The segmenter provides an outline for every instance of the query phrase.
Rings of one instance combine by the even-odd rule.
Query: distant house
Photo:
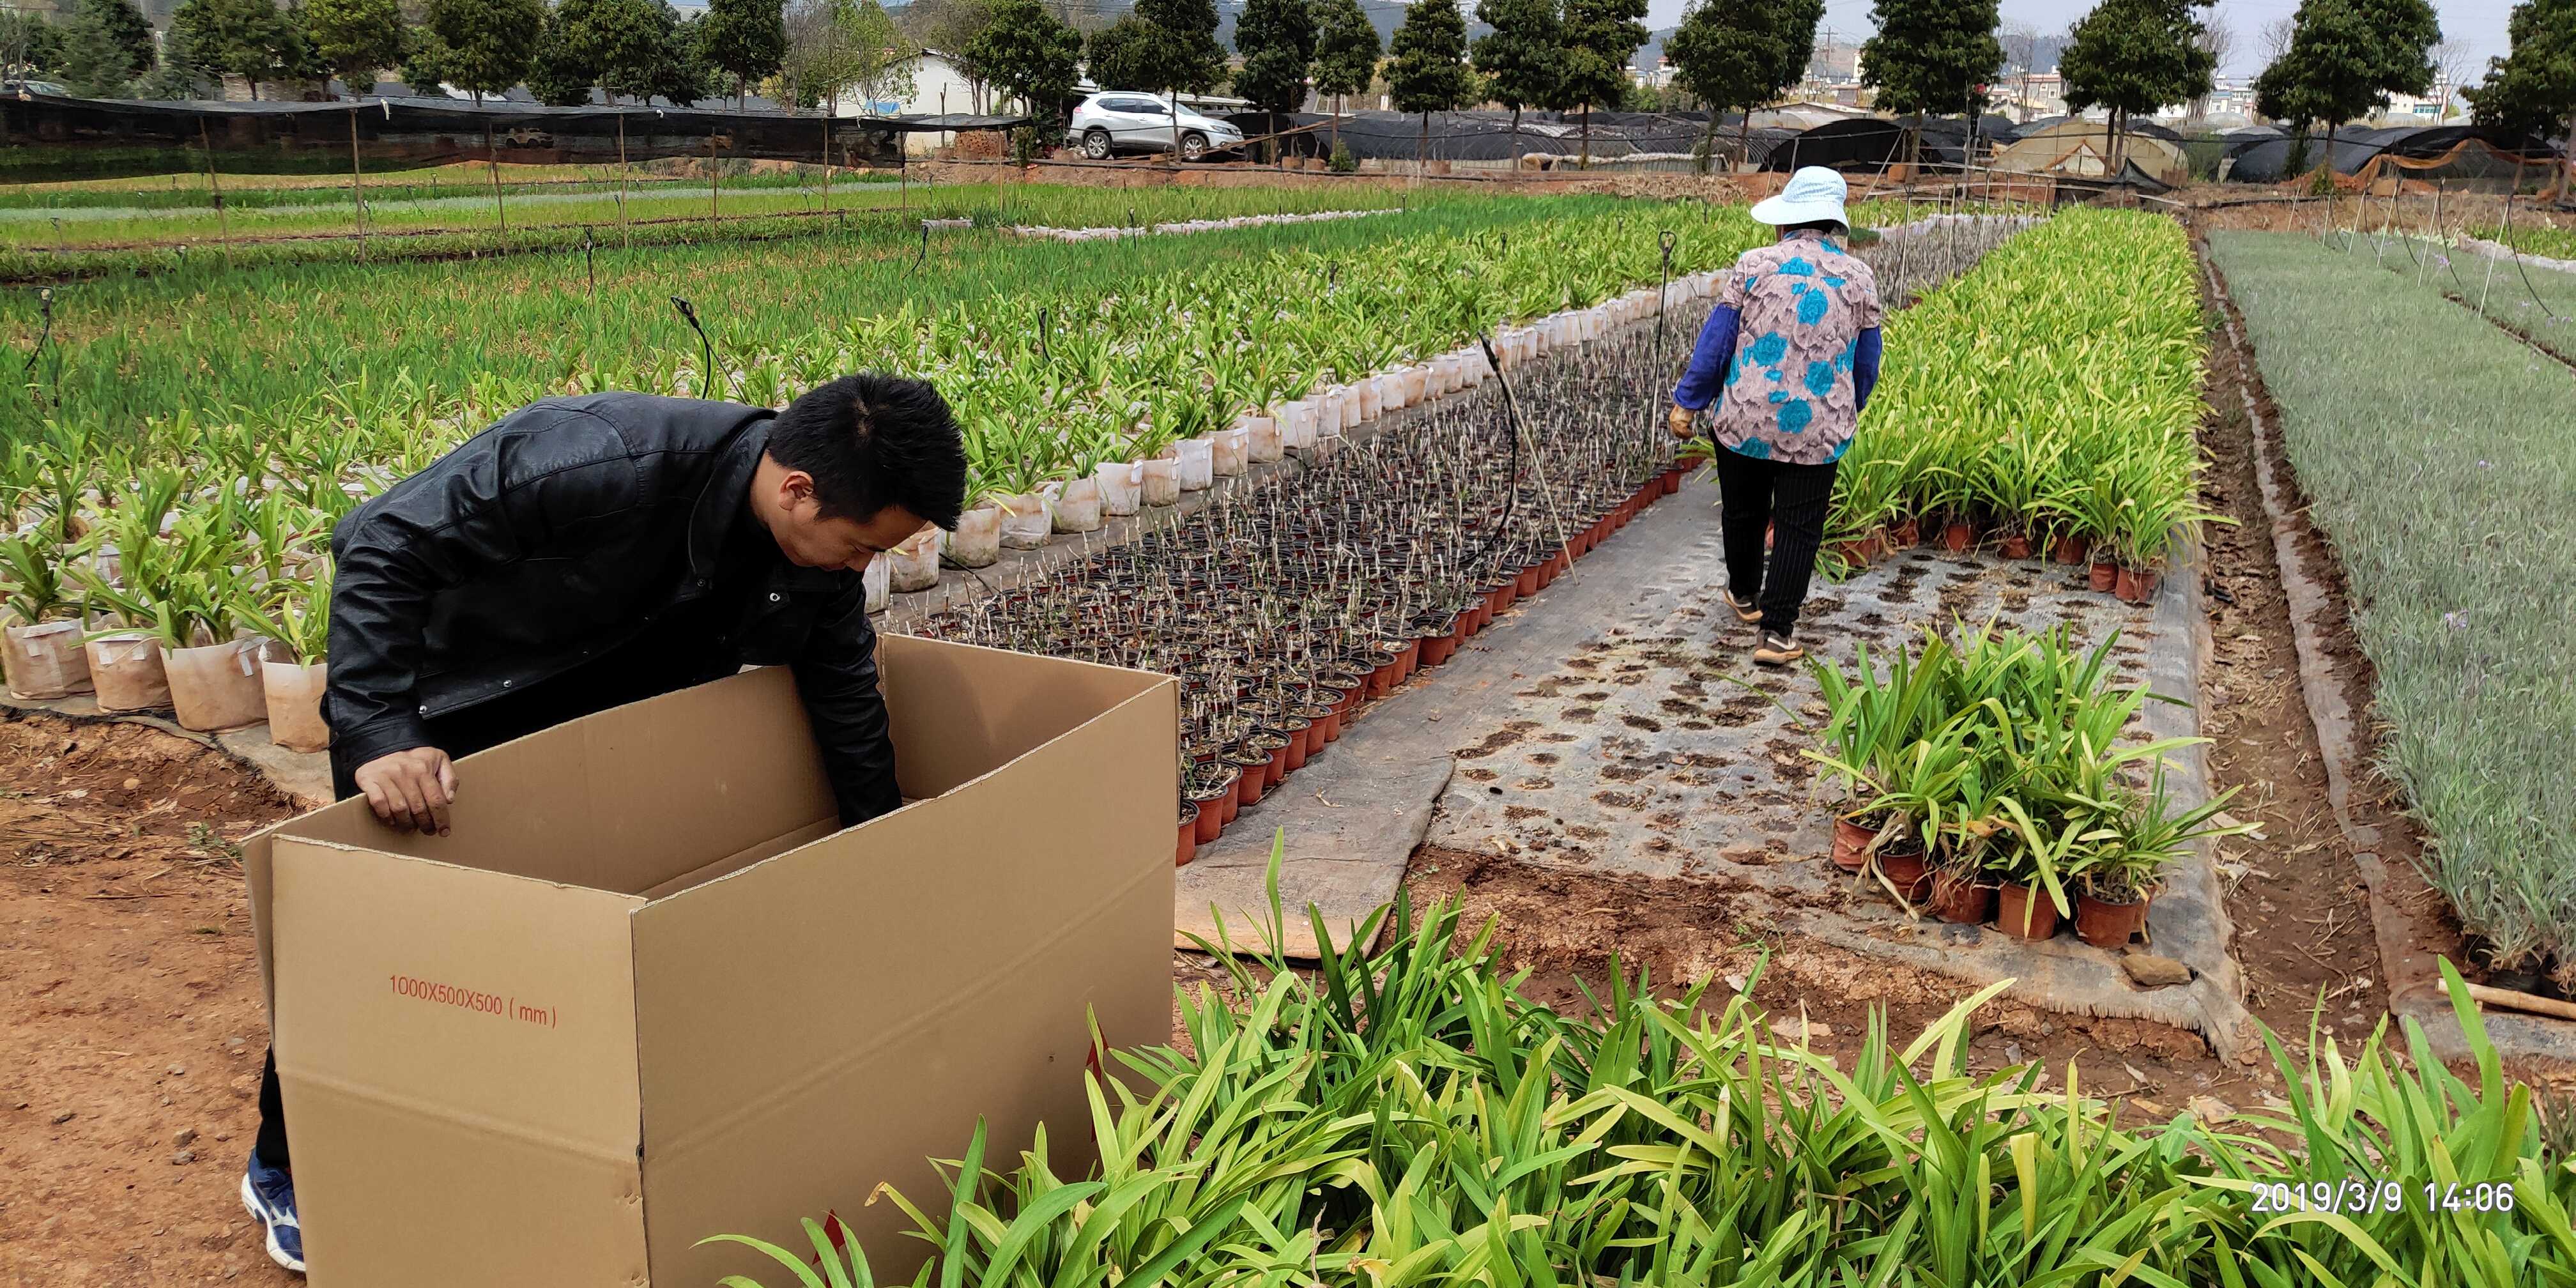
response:
[[[991,109],[991,92],[965,75],[948,55],[934,50],[922,50],[889,77],[902,96],[865,100],[844,96],[835,110],[842,117],[909,115],[981,114]],[[954,142],[954,132],[903,134],[907,152],[921,156]]]

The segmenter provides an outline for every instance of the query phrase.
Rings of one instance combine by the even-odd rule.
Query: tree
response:
[[[2120,171],[2127,118],[2141,111],[2151,114],[2163,105],[2186,102],[2208,94],[2217,60],[2201,43],[2205,28],[2192,12],[2197,0],[2105,0],[2075,24],[2059,63],[2069,113],[2078,115],[2097,105],[2108,109],[2105,167],[2115,176]]]
[[[1460,108],[1468,99],[1472,85],[1467,59],[1466,25],[1456,0],[1413,0],[1391,42],[1387,75],[1395,111],[1422,114],[1422,132],[1417,154],[1418,165],[1427,158],[1428,114]]]
[[[1177,111],[1180,92],[1207,93],[1222,83],[1226,68],[1225,54],[1215,35],[1219,19],[1212,0],[1137,0],[1130,16],[1135,24],[1124,38],[1123,71],[1138,78],[1130,82],[1138,88],[1163,91],[1171,95],[1173,148],[1177,156],[1183,143]]]
[[[877,100],[893,75],[915,55],[891,17],[876,0],[798,0],[783,16],[787,40],[781,71],[789,89],[784,97],[798,107],[824,106],[836,112],[841,94],[855,92],[866,103]]]
[[[441,82],[468,91],[478,105],[486,95],[499,95],[521,82],[533,69],[535,52],[543,38],[547,16],[542,0],[429,0],[425,22],[400,73],[406,85],[431,94]]]
[[[1364,92],[1374,79],[1382,50],[1377,33],[1356,0],[1321,0],[1314,84],[1318,93],[1331,95],[1334,100],[1330,147],[1338,149],[1338,124],[1344,96]]]
[[[2420,94],[2429,90],[2434,71],[2429,51],[2441,38],[2438,20],[2428,0],[2301,0],[2286,49],[2264,69],[2255,82],[2257,110],[2264,115],[2292,123],[2296,137],[2291,156],[2292,169],[2304,168],[2308,131],[2319,123],[2327,127],[2330,160],[2334,130],[2342,123],[2386,106],[2390,92]]]
[[[1317,48],[1317,24],[1306,0],[1248,0],[1237,21],[1234,43],[1243,61],[1234,78],[1234,91],[1271,117],[1271,133],[1278,129],[1277,117],[1298,110],[1303,104]],[[1266,149],[1274,158],[1278,147],[1274,139]]]
[[[2571,136],[2569,146],[2576,149],[2576,0],[2525,0],[2514,7],[2508,21],[2510,54],[2491,60],[2484,83],[2468,93],[2477,123],[2510,132],[2515,137],[2546,133],[2564,121]]]
[[[12,8],[0,11],[0,78],[17,79],[60,74],[64,55],[64,28],[33,13]]]
[[[398,66],[403,59],[405,30],[398,0],[310,0],[305,9],[308,31],[313,43],[316,61],[328,72],[338,77],[352,94],[364,94],[372,87],[377,72]]]
[[[301,29],[300,10],[279,8],[269,0],[187,0],[172,13],[173,30],[181,31],[199,66],[210,72],[239,74],[249,81],[254,99],[259,81],[298,77],[310,70],[310,46]]]
[[[62,58],[65,76],[75,94],[92,97],[117,97],[131,80],[152,70],[156,62],[151,26],[128,0],[79,0],[64,28]]]
[[[181,101],[197,97],[203,76],[185,31],[174,24],[161,40],[159,65],[138,84],[135,94],[142,99],[164,101]]]
[[[1472,44],[1473,67],[1486,78],[1490,98],[1510,108],[1513,114],[1513,165],[1517,171],[1521,156],[1520,121],[1524,106],[1548,104],[1557,98],[1564,75],[1561,17],[1555,0],[1480,0],[1476,16],[1493,30]]]
[[[786,47],[782,0],[710,0],[699,27],[699,38],[707,63],[733,77],[737,110],[742,107],[749,84],[780,70]]]
[[[992,80],[991,72],[977,61],[972,53],[974,38],[992,23],[998,0],[915,0],[901,11],[900,28],[912,43],[921,48],[941,52],[969,83],[975,111],[984,110],[983,87]]]
[[[669,16],[670,27],[645,82],[644,97],[657,96],[678,107],[689,107],[701,99],[721,96],[716,84],[717,72],[707,58],[703,30],[703,14],[681,18],[666,0],[660,0],[659,9]]]
[[[2002,65],[2004,53],[1995,33],[1999,18],[1997,0],[1875,0],[1871,13],[1877,32],[1863,44],[1860,54],[1862,84],[1876,91],[1876,106],[1892,114],[1916,116],[1909,143],[1910,152],[1918,155],[1922,117],[1927,113],[1980,112],[1979,89]]]
[[[1581,107],[1583,114],[1582,168],[1589,168],[1590,113],[1595,106],[1616,110],[1624,100],[1630,83],[1629,64],[1649,34],[1642,21],[1647,12],[1647,0],[1563,0],[1564,73],[1559,107]]]
[[[587,42],[587,11],[593,0],[558,0],[546,15],[526,77],[527,87],[539,102],[551,106],[578,106],[588,102],[591,89],[598,79],[598,64]]]
[[[1823,11],[1823,0],[1780,0],[1766,8],[1704,0],[1692,8],[1664,45],[1664,56],[1675,66],[1675,82],[1707,102],[1711,109],[1707,138],[1713,144],[1719,108],[1735,108],[1743,112],[1738,153],[1749,160],[1750,116],[1754,110],[1779,98],[1803,78]]]
[[[1001,0],[992,11],[992,21],[970,41],[971,56],[997,88],[1024,101],[1033,117],[1061,122],[1070,105],[1079,78],[1083,44],[1081,36],[1035,0]]]
[[[1087,44],[1086,58],[1090,79],[1104,88],[1129,87],[1150,88],[1149,82],[1156,74],[1153,45],[1156,38],[1148,23],[1130,12],[1108,27],[1092,33]]]
[[[2222,10],[2214,12],[2202,25],[2202,34],[2196,42],[2196,46],[2209,54],[2214,72],[2225,70],[2236,46],[2236,32]],[[2188,116],[2191,121],[2197,122],[2206,117],[2208,90],[2191,100]]]

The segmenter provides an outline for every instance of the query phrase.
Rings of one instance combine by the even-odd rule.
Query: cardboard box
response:
[[[358,799],[274,827],[245,846],[312,1283],[316,1285],[704,1285],[731,1271],[777,1276],[742,1247],[693,1247],[712,1233],[744,1233],[805,1249],[798,1218],[837,1212],[885,1274],[909,1275],[925,1253],[890,1202],[867,1203],[882,1181],[934,1213],[947,1207],[929,1158],[957,1158],[980,1115],[991,1125],[990,1160],[1013,1161],[1042,1119],[1059,1173],[1087,1167],[1089,1016],[1113,1046],[1168,1040],[1177,696],[1167,676],[893,636],[879,650],[905,808],[842,831],[789,673],[763,669],[586,718],[465,759],[450,838],[403,836],[378,825]]]

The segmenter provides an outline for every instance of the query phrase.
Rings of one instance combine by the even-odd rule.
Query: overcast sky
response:
[[[2482,77],[2487,58],[2507,52],[2506,24],[2512,0],[2434,0],[2446,38],[2467,45],[2470,56],[2467,80],[2473,83]],[[2236,32],[2233,54],[2221,74],[2250,75],[2259,71],[2262,59],[2258,32],[2266,25],[2294,14],[2297,0],[2220,0],[2216,13]],[[2091,0],[2004,0],[2002,12],[2006,23],[2024,22],[2044,33],[2060,33],[2091,8]],[[1869,19],[1870,0],[1828,0],[1826,24],[1846,39],[1865,39],[1872,29]],[[1685,0],[1650,0],[1650,25],[1660,30],[1678,22]]]

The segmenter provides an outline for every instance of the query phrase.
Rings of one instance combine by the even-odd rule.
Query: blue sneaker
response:
[[[286,1170],[263,1165],[254,1154],[249,1162],[241,1184],[241,1197],[247,1211],[264,1225],[266,1232],[266,1252],[277,1264],[300,1275],[305,1271],[292,1177]]]

